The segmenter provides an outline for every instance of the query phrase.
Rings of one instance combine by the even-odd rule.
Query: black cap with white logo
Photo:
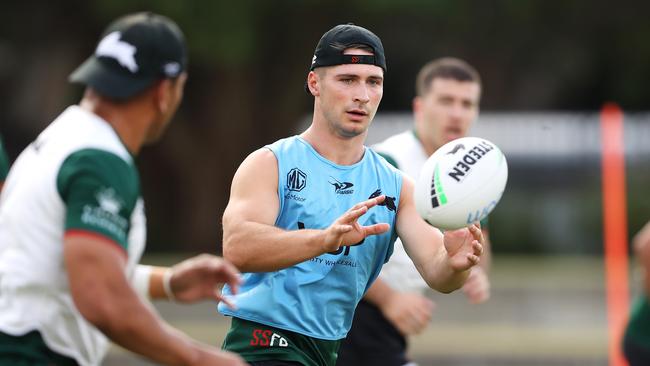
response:
[[[187,67],[187,54],[184,36],[179,28],[173,21],[166,17],[152,13],[144,12],[124,16],[111,23],[104,32],[94,54],[75,70],[69,77],[70,82],[83,84],[92,88],[102,95],[116,99],[126,99],[137,94],[151,85],[157,80],[165,78],[174,78],[180,75]]]
[[[342,64],[367,64],[379,66],[386,73],[387,69],[383,46],[380,39],[372,32],[362,27],[350,23],[336,26],[325,33],[321,38],[317,45],[310,68],[311,71],[318,67],[339,65]],[[373,55],[344,55],[343,51],[351,46],[358,44],[365,45],[373,49]]]

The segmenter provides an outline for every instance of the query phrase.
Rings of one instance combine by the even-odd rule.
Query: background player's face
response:
[[[434,78],[427,94],[415,98],[414,107],[418,136],[436,149],[450,141],[465,136],[478,115],[480,94],[480,86],[477,82],[465,81],[461,82],[454,79],[444,78]]]
[[[174,80],[169,80],[160,98],[164,99],[163,106],[165,107],[160,110],[158,115],[148,131],[146,142],[149,143],[157,141],[164,133],[182,101],[184,88],[187,77],[187,73],[182,73],[179,77]]]
[[[318,98],[319,108],[330,130],[339,136],[349,138],[357,136],[366,132],[376,112],[383,95],[383,71],[379,66],[362,64],[346,64],[324,68],[318,71],[319,79],[319,94]],[[372,55],[368,51],[356,49],[344,50],[344,54],[361,55]]]

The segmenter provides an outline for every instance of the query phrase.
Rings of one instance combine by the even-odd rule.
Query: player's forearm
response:
[[[166,324],[149,304],[145,303],[127,286],[120,289],[118,284],[113,284],[109,290],[88,294],[95,299],[80,300],[89,306],[79,306],[82,313],[86,319],[94,325],[115,343],[126,349],[139,354],[158,363],[169,365],[193,365],[200,356],[200,346],[185,335]]]
[[[223,253],[224,258],[232,263],[242,272],[267,272],[289,267],[296,264],[325,253],[324,244],[324,232],[320,230],[283,230],[273,226],[251,222],[240,222],[233,224],[224,224]]]
[[[135,269],[133,276],[131,280],[131,284],[136,292],[145,298],[156,300],[162,299],[173,300],[173,293],[170,297],[171,287],[169,283],[170,278],[168,277],[171,273],[171,269],[167,267],[162,267],[138,264]]]
[[[450,293],[462,287],[469,275],[470,270],[460,271],[455,270],[452,268],[446,253],[442,253],[437,256],[435,260],[428,262],[422,271],[418,268],[429,287],[443,293]]]
[[[190,339],[164,323],[149,311],[142,311],[131,309],[117,319],[112,320],[108,317],[95,325],[115,343],[126,349],[144,356],[158,363],[173,365],[191,365],[198,356],[198,350]]]

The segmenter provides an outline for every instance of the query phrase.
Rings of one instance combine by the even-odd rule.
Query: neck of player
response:
[[[88,88],[79,104],[79,106],[83,109],[98,116],[112,126],[122,142],[132,155],[137,155],[144,144],[147,134],[147,120],[153,118],[146,116],[151,113],[146,111],[142,104],[136,101],[114,102],[103,97]]]
[[[322,156],[333,163],[340,165],[352,165],[360,161],[363,157],[365,152],[364,143],[366,136],[366,132],[354,137],[346,137],[340,136],[330,131],[324,130],[324,126],[319,128],[317,124],[312,124],[309,128],[300,135],[306,141]]]

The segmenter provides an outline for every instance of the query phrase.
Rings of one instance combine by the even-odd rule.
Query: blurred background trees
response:
[[[101,31],[116,16],[135,11],[149,10],[169,16],[178,22],[187,37],[190,51],[190,76],[183,105],[162,142],[145,150],[138,157],[149,221],[149,251],[220,251],[220,219],[228,197],[231,178],[240,161],[254,149],[295,132],[311,111],[312,98],[304,93],[303,86],[315,45],[323,32],[336,24],[350,22],[369,28],[383,39],[389,67],[380,112],[409,112],[417,70],[427,61],[438,56],[454,56],[466,59],[480,70],[484,85],[482,111],[597,111],[604,101],[617,101],[626,112],[648,110],[646,86],[650,76],[650,24],[647,20],[650,3],[640,2],[546,1],[364,0],[286,0],[192,1],[162,0],[74,0],[50,1],[27,0],[3,2],[0,26],[0,130],[12,159],[67,105],[78,102],[82,89],[67,83],[67,75],[93,51]],[[584,206],[586,225],[599,233],[600,184],[597,162],[576,173],[576,192],[585,196],[573,201]],[[631,199],[630,231],[636,231],[649,216],[647,162],[639,162],[628,174]],[[517,235],[503,235],[503,249],[542,252],[545,244],[536,231],[521,228],[534,222],[520,222],[515,214],[494,220],[502,232],[512,225]],[[507,200],[520,202],[526,199],[526,185],[515,189]],[[529,175],[515,166],[514,174]]]

